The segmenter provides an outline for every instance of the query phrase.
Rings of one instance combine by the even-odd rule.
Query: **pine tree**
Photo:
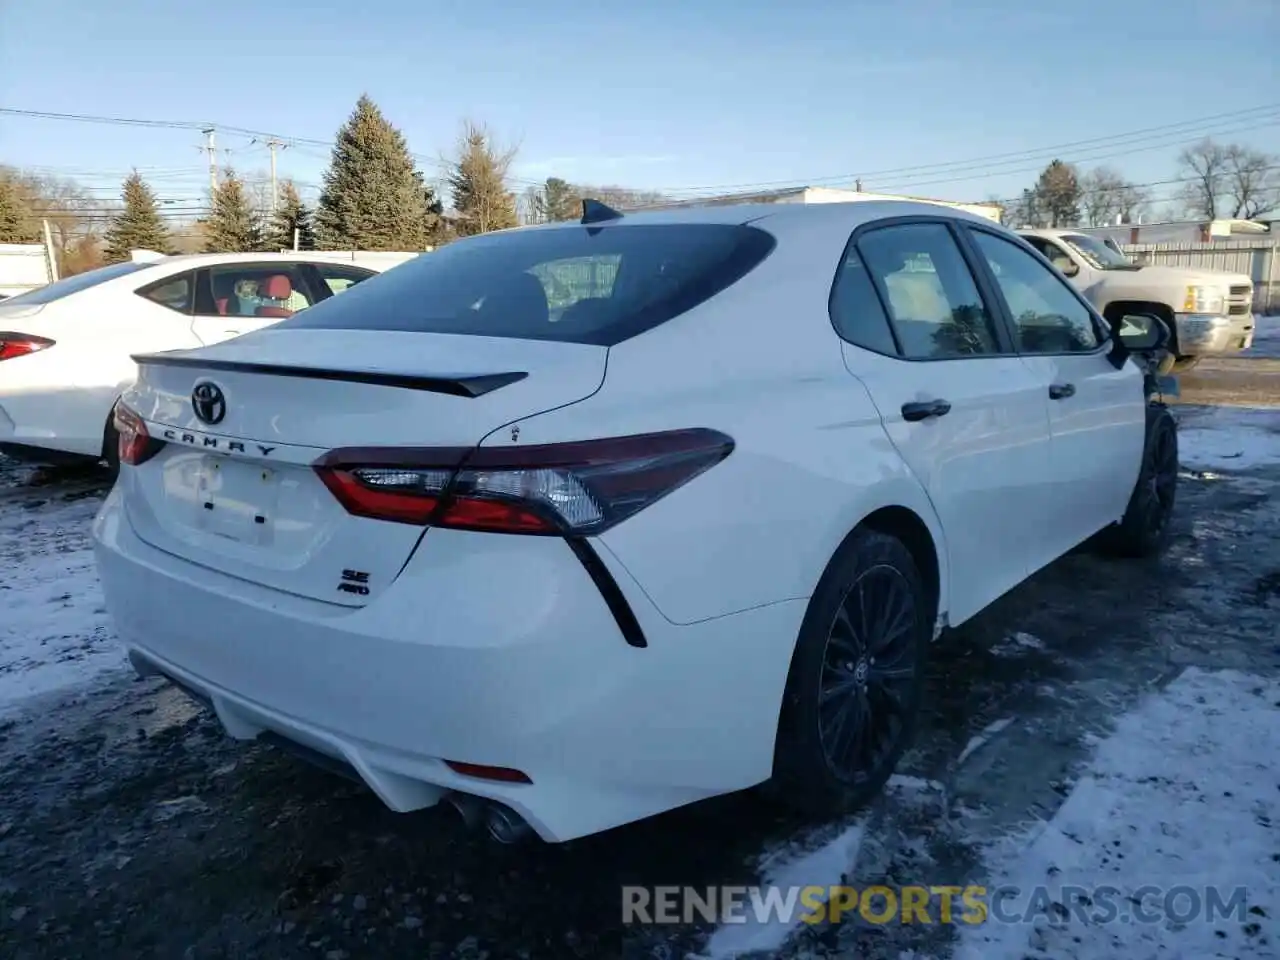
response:
[[[581,201],[575,189],[568,182],[556,177],[549,177],[545,182],[542,193],[547,219],[551,221],[565,221],[577,219],[581,216]]]
[[[297,234],[298,249],[314,249],[316,245],[311,212],[302,201],[293,182],[286,180],[281,184],[277,210],[270,220],[263,245],[267,250],[293,249],[296,230]]]
[[[242,181],[229,169],[213,193],[210,216],[205,224],[205,252],[254,252],[262,249],[262,233]]]
[[[424,241],[426,246],[437,247],[444,245],[451,239],[450,227],[443,215],[444,211],[443,203],[433,187],[424,183],[422,189],[424,201]]]
[[[41,242],[42,237],[39,223],[31,214],[27,199],[17,182],[0,170],[0,243],[20,243],[25,244]]]
[[[459,216],[458,232],[465,237],[518,225],[515,197],[506,187],[506,174],[515,156],[515,150],[500,151],[493,145],[491,137],[483,127],[467,123],[460,138],[457,158],[453,163],[448,179],[453,193],[453,205]]]
[[[1075,166],[1054,159],[1040,175],[1035,189],[1037,203],[1040,211],[1048,220],[1048,226],[1052,228],[1074,226],[1079,222],[1080,216],[1079,206],[1081,190]]]
[[[426,244],[427,215],[423,181],[415,166],[402,133],[389,123],[367,94],[361,96],[349,118],[338,133],[315,217],[316,236],[323,249],[397,250],[421,250]]]
[[[154,194],[135,169],[125,180],[122,189],[123,209],[113,218],[105,237],[104,257],[108,264],[128,260],[133,249],[151,250],[168,254],[172,249],[172,238],[159,213]]]

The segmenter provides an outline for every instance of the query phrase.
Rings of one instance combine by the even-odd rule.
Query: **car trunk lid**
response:
[[[391,331],[267,330],[210,348],[139,357],[139,379],[123,398],[164,446],[154,457],[121,473],[129,517],[140,537],[155,547],[200,565],[288,592],[347,606],[368,604],[398,575],[424,532],[421,526],[355,516],[347,513],[311,466],[334,448],[451,448],[458,460],[492,431],[514,420],[581,400],[598,390],[604,377],[607,348],[581,344]]]

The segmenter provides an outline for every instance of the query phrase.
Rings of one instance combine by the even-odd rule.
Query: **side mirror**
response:
[[[1080,270],[1079,266],[1074,261],[1068,260],[1056,260],[1054,263],[1065,277],[1073,277],[1079,274]]]
[[[1117,337],[1131,353],[1153,353],[1163,349],[1170,341],[1171,335],[1168,327],[1161,318],[1153,314],[1131,314],[1122,317],[1117,328]]]

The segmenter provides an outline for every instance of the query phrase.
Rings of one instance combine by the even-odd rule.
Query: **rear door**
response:
[[[1145,400],[1141,373],[1129,362],[1118,370],[1109,358],[1111,345],[1103,322],[1074,289],[1026,250],[1010,240],[976,226],[968,229],[1015,333],[1016,349],[1046,382],[1052,441],[1054,499],[1059,509],[1044,517],[1045,564],[1124,514],[1141,461],[1145,431]]]
[[[214,344],[277,323],[314,304],[320,298],[302,264],[288,261],[269,261],[223,264],[198,270],[195,310],[192,325],[193,332],[201,344]]]
[[[954,230],[945,219],[911,218],[856,232],[832,296],[832,314],[842,334],[846,367],[866,385],[882,416],[888,434],[929,495],[945,532],[951,572],[951,622],[961,623],[1030,573],[1046,511],[1051,509],[1050,446],[1045,383],[1012,349],[1007,333],[971,271]]]

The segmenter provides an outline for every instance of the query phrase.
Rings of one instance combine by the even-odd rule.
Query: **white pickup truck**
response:
[[[1248,349],[1254,336],[1253,283],[1247,275],[1191,267],[1138,265],[1103,241],[1069,229],[1024,229],[1017,232],[1059,269],[1109,321],[1134,313],[1159,315],[1174,335],[1170,348],[1175,358],[1174,370],[1187,370],[1205,355],[1237,353]]]

